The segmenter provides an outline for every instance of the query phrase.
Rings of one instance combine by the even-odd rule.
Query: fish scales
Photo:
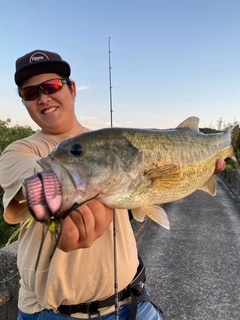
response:
[[[145,132],[132,130],[123,129],[116,133],[122,135],[131,141],[136,147],[141,149],[144,153],[145,162],[147,167],[152,165],[154,162],[166,165],[173,164],[179,167],[182,173],[182,177],[177,184],[174,183],[167,188],[162,187],[160,196],[160,192],[161,183],[158,189],[147,188],[143,185],[144,192],[137,198],[136,205],[150,203],[154,200],[160,204],[177,200],[191,193],[202,186],[214,172],[216,160],[220,158],[226,158],[233,155],[233,149],[231,145],[231,136],[228,134],[214,134],[208,135],[202,134],[198,131],[186,130],[173,130],[165,132],[163,131],[158,133],[150,131]],[[144,144],[141,142],[145,140]],[[136,191],[139,193],[139,189]]]

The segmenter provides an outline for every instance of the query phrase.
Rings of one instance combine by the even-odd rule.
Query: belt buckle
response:
[[[143,292],[145,287],[145,283],[142,281],[140,281],[140,282],[135,285],[136,286],[131,287],[132,291],[133,289],[133,294],[137,296],[138,296],[142,295],[142,291]]]
[[[143,290],[145,286],[145,283],[142,281],[140,281],[137,286],[137,290],[141,293]]]

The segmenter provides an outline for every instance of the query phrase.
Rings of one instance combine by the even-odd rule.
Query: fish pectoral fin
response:
[[[144,173],[152,182],[151,188],[153,188],[158,189],[163,188],[167,189],[172,187],[178,183],[182,176],[182,172],[180,168],[174,164],[168,164],[158,167],[156,166],[152,168],[148,168]]]
[[[145,206],[133,209],[131,209],[134,219],[140,222],[143,222],[146,215],[154,221],[163,227],[169,230],[170,229],[169,222],[167,215],[164,209],[157,205],[152,205],[148,206]]]
[[[217,195],[216,194],[216,178],[213,174],[202,187],[197,190],[199,190],[203,191],[213,196]]]

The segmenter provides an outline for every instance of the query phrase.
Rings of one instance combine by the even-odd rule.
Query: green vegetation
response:
[[[0,155],[4,149],[11,143],[17,140],[24,138],[33,134],[35,132],[28,126],[18,126],[20,125],[11,126],[11,121],[12,120],[8,119],[5,121],[0,120]],[[2,200],[4,191],[3,190],[0,185],[0,248],[4,246],[7,242],[10,237],[11,236],[18,226],[14,225],[10,225],[5,222],[3,218],[3,205]]]
[[[218,120],[218,125],[219,129],[205,128],[200,128],[199,130],[205,134],[217,133],[223,131],[222,129],[221,131],[223,120],[222,122],[221,117],[219,121]],[[238,136],[235,147],[234,148],[235,155],[237,159],[239,164],[240,164],[240,129],[238,135]],[[232,171],[235,167],[235,166],[232,160],[230,159],[228,159],[226,160],[227,166],[226,170],[228,171]],[[231,125],[235,125],[239,124],[240,127],[240,124],[236,121],[235,120],[234,124],[229,124],[226,126],[224,127],[230,127]]]

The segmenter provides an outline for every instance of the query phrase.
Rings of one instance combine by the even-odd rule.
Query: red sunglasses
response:
[[[70,83],[70,81],[65,79],[52,79],[50,80],[44,81],[44,82],[40,84],[35,86],[31,86],[25,87],[19,90],[18,94],[23,100],[28,101],[35,100],[39,95],[39,89],[41,89],[43,93],[48,95],[53,94],[61,90],[64,84]]]

